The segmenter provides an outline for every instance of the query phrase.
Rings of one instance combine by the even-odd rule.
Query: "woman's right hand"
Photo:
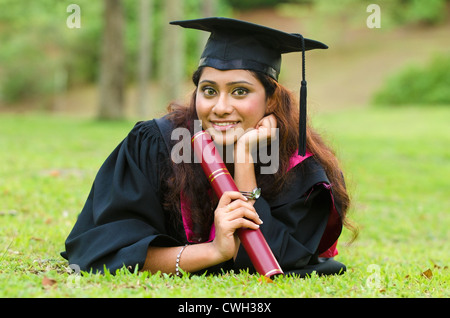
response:
[[[236,230],[240,228],[247,228],[257,230],[262,223],[255,209],[251,203],[247,202],[246,198],[239,192],[235,191],[228,191],[223,194],[215,211],[215,216],[214,220],[215,228],[215,240],[212,242],[219,256],[223,258],[223,261],[228,260],[235,256],[239,248],[239,240],[236,234]]]

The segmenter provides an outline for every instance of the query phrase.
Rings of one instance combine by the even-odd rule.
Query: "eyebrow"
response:
[[[235,81],[227,83],[226,86],[232,86],[240,84],[245,84],[253,86],[254,84],[251,83],[243,80],[241,81]],[[207,80],[202,80],[199,84],[205,83],[209,83],[215,85],[217,85],[217,82],[210,80],[209,80],[205,79]]]

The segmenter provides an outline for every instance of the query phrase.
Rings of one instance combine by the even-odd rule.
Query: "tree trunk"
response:
[[[184,54],[184,45],[183,32],[180,27],[169,25],[169,21],[182,19],[183,11],[183,1],[175,0],[166,0],[164,3],[164,14],[166,22],[163,29],[163,39],[162,46],[163,52],[161,62],[161,79],[163,86],[163,93],[166,103],[173,101],[181,97],[182,87],[185,67]]]
[[[98,115],[99,119],[124,119],[124,88],[125,66],[124,31],[124,17],[122,5],[120,0],[104,0],[104,16],[103,37],[101,57],[99,110]]]
[[[149,113],[148,92],[149,87],[148,86],[152,71],[151,67],[152,51],[152,33],[151,27],[153,19],[153,0],[141,0],[138,7],[139,25],[139,45],[138,68],[138,87],[137,112],[140,117],[146,117]]]
[[[217,0],[203,0],[200,5],[201,7],[202,16],[206,18],[207,17],[212,17],[216,15],[218,6]],[[199,32],[199,36],[198,39],[199,39],[198,44],[199,58],[203,50],[205,45],[211,33],[207,32]]]

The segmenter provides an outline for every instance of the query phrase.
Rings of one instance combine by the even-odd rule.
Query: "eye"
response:
[[[232,94],[238,96],[246,96],[248,94],[249,90],[245,88],[237,88],[233,90]]]
[[[215,96],[217,92],[216,91],[215,89],[209,86],[206,86],[201,89],[204,95],[207,96]]]

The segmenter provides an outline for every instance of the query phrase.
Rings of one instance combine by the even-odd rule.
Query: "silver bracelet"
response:
[[[179,264],[181,255],[184,250],[188,245],[189,244],[185,244],[181,249],[178,254],[176,260],[176,276],[180,277],[181,275],[179,269]]]

